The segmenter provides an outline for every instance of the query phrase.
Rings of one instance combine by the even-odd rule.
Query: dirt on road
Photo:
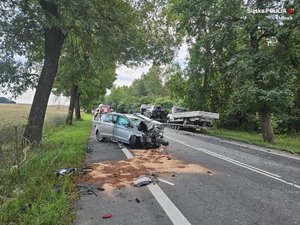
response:
[[[109,161],[101,163],[94,163],[87,166],[93,170],[87,173],[84,177],[84,183],[92,184],[96,184],[100,187],[106,190],[110,190],[123,188],[129,186],[133,180],[140,176],[145,175],[155,176],[158,177],[169,174],[175,176],[175,174],[188,173],[207,173],[208,169],[199,165],[195,164],[190,164],[178,159],[171,155],[167,153],[166,148],[162,147],[157,149],[139,150],[130,150],[135,157],[127,160],[115,161]]]

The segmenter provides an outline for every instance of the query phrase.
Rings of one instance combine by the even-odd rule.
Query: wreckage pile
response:
[[[130,159],[114,162],[95,163],[88,166],[93,169],[90,173],[89,171],[84,178],[84,183],[91,183],[99,185],[99,187],[105,188],[105,190],[111,190],[116,188],[120,189],[129,186],[133,181],[139,177],[144,176],[149,176],[154,177],[178,174],[181,173],[206,173],[207,169],[206,168],[196,164],[189,164],[170,155],[166,152],[164,147],[156,149],[144,150],[134,150],[130,151],[136,156]]]

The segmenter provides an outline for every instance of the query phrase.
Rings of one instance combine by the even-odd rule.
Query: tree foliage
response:
[[[160,0],[156,1],[143,0],[138,3],[134,1],[110,0],[79,0],[73,1],[59,0],[36,0],[32,1],[24,0],[6,0],[0,2],[0,32],[1,36],[0,67],[5,69],[0,71],[0,79],[1,85],[17,96],[32,86],[37,87],[24,136],[29,142],[40,142],[47,103],[59,65],[58,61],[62,53],[66,57],[71,57],[72,46],[74,39],[88,55],[91,65],[97,67],[98,63],[105,65],[107,61],[111,63],[122,63],[135,64],[142,61],[150,60],[163,62],[170,60],[173,52],[172,47],[175,39],[167,28],[164,16],[160,16],[165,2]],[[75,66],[76,73],[80,73],[82,68]],[[86,58],[86,54],[80,52],[80,57]],[[93,72],[99,73],[99,69],[93,69]]]
[[[177,31],[187,36],[191,44],[189,51],[190,59],[187,70],[187,76],[186,95],[190,97],[187,102],[191,107],[220,112],[224,115],[254,115],[258,113],[264,141],[274,141],[274,136],[271,121],[272,116],[277,116],[290,109],[295,101],[296,88],[295,84],[299,76],[299,51],[294,49],[300,42],[294,38],[299,32],[299,11],[292,15],[284,14],[289,20],[284,20],[274,14],[253,14],[250,9],[257,9],[281,7],[291,7],[283,2],[271,1],[257,1],[249,5],[245,5],[244,1],[209,1],[185,0],[177,1],[173,0],[170,5],[169,18],[178,22]],[[292,6],[298,8],[297,2]],[[244,122],[238,122],[239,126]]]

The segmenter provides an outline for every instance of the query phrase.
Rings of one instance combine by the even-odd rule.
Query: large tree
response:
[[[24,136],[28,143],[39,143],[42,137],[43,124],[48,101],[58,68],[61,52],[67,39],[74,36],[80,38],[88,49],[101,49],[102,52],[111,57],[113,61],[121,63],[152,59],[160,60],[162,51],[172,54],[172,49],[167,47],[172,43],[172,36],[168,36],[168,31],[163,24],[159,26],[153,26],[158,22],[163,21],[162,17],[145,23],[145,19],[156,17],[161,9],[160,5],[161,1],[140,1],[104,0],[76,0],[71,1],[61,0],[5,0],[0,2],[0,21],[1,47],[0,51],[1,65],[4,69],[0,75],[1,84],[7,87],[17,95],[23,92],[29,87],[36,86],[36,90]],[[153,35],[148,34],[153,31]],[[163,39],[164,35],[168,38]]]
[[[274,14],[254,14],[250,9],[258,9],[280,7],[289,7],[281,2],[281,6],[277,1],[257,1],[250,5],[245,5],[243,1],[236,1],[232,0],[222,1],[174,0],[171,6],[171,18],[178,21],[179,30],[188,36],[191,41],[190,58],[188,69],[190,78],[187,85],[187,92],[199,98],[189,98],[193,109],[197,104],[199,108],[212,109],[214,105],[226,105],[231,92],[238,96],[237,100],[244,103],[244,110],[250,109],[258,113],[263,139],[268,142],[273,142],[275,138],[271,122],[271,115],[279,109],[287,107],[291,101],[293,85],[297,73],[293,63],[297,57],[293,54],[293,50],[287,47],[288,42],[299,27],[299,11],[293,15],[283,14],[291,20],[285,21]],[[225,107],[214,107],[219,110]],[[294,7],[297,8],[297,2]]]

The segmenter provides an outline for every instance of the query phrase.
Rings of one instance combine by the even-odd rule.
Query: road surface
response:
[[[110,192],[98,190],[96,186],[84,184],[80,186],[81,196],[76,205],[76,225],[94,225],[98,224],[121,225],[189,225],[238,225],[242,224],[257,225],[272,224],[285,225],[300,224],[300,157],[243,144],[236,142],[224,141],[219,139],[165,128],[165,137],[171,144],[166,148],[169,154],[187,163],[196,164],[206,169],[201,173],[172,173],[164,175],[163,179],[170,183],[161,182],[138,188],[131,186],[114,190]],[[118,144],[109,141],[102,143],[97,142],[93,133],[89,141],[90,150],[87,154],[86,164],[93,163],[126,160],[130,153],[124,154],[125,149],[121,149]],[[113,216],[108,219],[101,218],[105,213],[109,213]],[[86,194],[91,188],[95,194]]]

